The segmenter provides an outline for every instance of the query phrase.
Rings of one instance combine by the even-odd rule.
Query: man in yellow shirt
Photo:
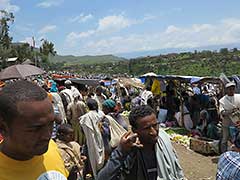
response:
[[[4,140],[2,143],[0,151],[0,180],[36,180],[51,179],[66,180],[68,176],[68,171],[65,169],[63,161],[59,153],[56,145],[54,141],[50,140],[53,126],[54,114],[52,105],[45,91],[40,87],[30,82],[21,80],[5,86],[0,92],[0,132],[3,136]]]

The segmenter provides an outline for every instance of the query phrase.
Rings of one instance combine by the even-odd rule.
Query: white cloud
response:
[[[9,12],[13,12],[14,13],[20,10],[20,7],[16,5],[11,4],[10,0],[0,0],[0,8],[1,10],[5,10]]]
[[[109,31],[117,31],[130,26],[130,25],[134,23],[133,20],[131,20],[127,18],[122,15],[113,15],[111,16],[107,16],[99,20],[98,25],[98,26],[97,30],[100,31],[108,32]]]
[[[173,25],[169,25],[171,26],[168,26],[165,32],[167,34],[176,33],[174,32],[179,32],[180,30],[180,29]]]
[[[99,19],[97,28],[96,29],[92,29],[85,32],[79,32],[81,33],[73,32],[69,33],[66,38],[66,42],[69,43],[73,44],[83,38],[87,38],[93,36],[93,35],[104,34],[110,34],[114,32],[117,32],[132,25],[139,24],[141,24],[147,21],[151,20],[155,18],[155,16],[150,15],[146,15],[141,19],[137,20],[135,19],[131,19],[126,17],[122,14],[118,15],[115,15],[107,16],[101,19]],[[76,21],[80,18],[76,17],[75,19],[72,19],[72,21]]]
[[[145,15],[143,19],[138,22],[144,23],[146,21],[152,20],[156,18],[157,17],[149,14],[147,15]]]
[[[79,23],[83,23],[93,18],[93,15],[92,14],[84,15],[83,13],[70,19],[68,20],[72,23],[77,22]]]
[[[55,31],[57,28],[57,26],[55,25],[48,25],[39,30],[39,34],[43,34]]]
[[[65,0],[45,0],[37,4],[38,7],[47,8],[55,6],[57,6],[61,5],[64,1]]]
[[[221,45],[235,43],[240,43],[240,19],[232,19],[224,19],[220,21],[213,24],[194,24],[187,26],[182,27],[174,25],[170,25],[160,32],[156,30],[155,34],[154,32],[141,34],[136,34],[120,35],[111,37],[107,36],[103,37],[92,36],[98,31],[90,31],[83,33],[72,33],[72,42],[74,46],[75,51],[82,55],[87,54],[113,54],[131,52],[135,51],[150,50],[172,48],[191,48],[208,46],[215,45]],[[121,21],[121,27],[125,27],[130,24],[123,21]],[[92,37],[82,41],[80,40],[84,37]],[[107,25],[103,27],[111,27]]]
[[[90,31],[78,33],[72,32],[67,35],[66,40],[67,44],[70,46],[74,46],[79,40],[79,39],[83,38],[88,37],[96,32],[92,30],[88,30]]]

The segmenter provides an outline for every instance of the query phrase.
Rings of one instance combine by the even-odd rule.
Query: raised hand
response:
[[[143,146],[139,140],[137,133],[134,133],[134,134],[130,131],[128,131],[128,132],[124,134],[120,140],[120,147],[122,152],[124,153],[128,153],[133,147],[142,148]]]

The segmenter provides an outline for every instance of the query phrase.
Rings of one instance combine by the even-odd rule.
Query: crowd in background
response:
[[[225,85],[227,95],[223,97],[221,85],[212,83],[182,83],[176,80],[165,80],[154,77],[146,78],[145,87],[141,88],[131,85],[125,86],[119,83],[111,83],[107,85],[101,80],[97,86],[91,86],[84,84],[77,84],[67,79],[63,81],[56,81],[49,76],[44,77],[40,77],[29,80],[41,87],[48,93],[48,97],[52,103],[55,116],[51,138],[55,141],[59,149],[65,165],[66,169],[70,172],[74,170],[77,179],[97,178],[100,170],[99,179],[106,176],[103,169],[108,168],[112,156],[117,156],[114,151],[118,146],[123,136],[134,128],[131,123],[128,116],[131,110],[142,106],[150,106],[157,118],[157,124],[163,128],[170,127],[182,127],[188,130],[190,136],[197,137],[204,137],[216,140],[220,140],[220,152],[224,152],[228,150],[227,143],[229,139],[233,142],[232,135],[237,126],[233,119],[233,114],[237,116],[240,106],[240,101],[234,91],[236,84],[231,82]],[[182,168],[176,167],[175,171],[179,171]],[[183,175],[178,175],[179,179],[183,178]],[[10,84],[15,82],[10,81],[5,84]],[[232,102],[227,102],[228,98]]]

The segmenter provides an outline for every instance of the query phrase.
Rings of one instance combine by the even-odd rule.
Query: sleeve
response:
[[[222,114],[224,110],[223,104],[221,99],[219,102],[219,112]]]
[[[136,153],[132,153],[127,155],[124,155],[121,151],[119,147],[112,152],[112,153],[109,159],[106,164],[99,172],[97,176],[97,180],[118,180],[125,179],[124,176],[126,176],[127,173],[130,172],[130,169],[136,158]]]

